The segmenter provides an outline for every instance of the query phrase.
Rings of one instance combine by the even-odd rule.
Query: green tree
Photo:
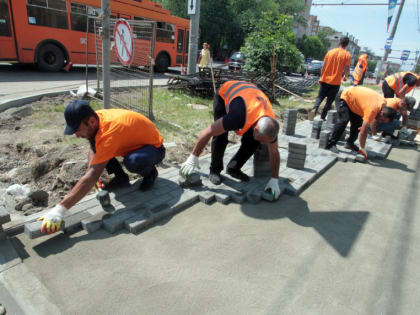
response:
[[[274,13],[269,13],[255,23],[253,30],[246,39],[244,47],[241,50],[244,54],[247,60],[245,69],[251,71],[271,71],[271,65],[270,60],[272,59],[274,42],[276,46],[276,53],[278,58],[277,69],[281,71],[286,64],[289,69],[296,70],[302,62],[301,54],[295,45],[295,36],[293,33],[293,25],[291,17],[284,15],[278,15]]]
[[[376,67],[377,63],[377,61],[372,60],[368,60],[368,64],[367,71],[369,72],[373,72],[371,73],[375,72]]]
[[[318,37],[321,41],[323,45],[323,57],[327,53],[330,48],[331,44],[330,40],[327,38],[331,35],[334,34],[334,30],[330,29],[332,28],[327,28],[323,27],[325,28],[320,28],[317,35]]]
[[[320,39],[316,36],[308,36],[303,39],[303,44],[302,42],[303,48],[303,53],[306,58],[311,58],[321,60],[323,59],[324,55],[323,53],[324,49],[323,45]]]

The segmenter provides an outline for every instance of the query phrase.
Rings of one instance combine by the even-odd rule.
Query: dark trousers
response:
[[[340,138],[342,134],[345,130],[348,123],[350,120],[350,134],[346,141],[349,143],[353,144],[357,138],[359,133],[359,129],[362,125],[363,121],[362,117],[352,112],[345,101],[341,99],[339,105],[337,109],[339,121],[335,124],[334,129],[329,141],[329,146],[336,145]]]
[[[238,151],[230,161],[227,166],[227,168],[241,169],[242,167],[247,161],[255,152],[259,144],[259,142],[254,139],[253,134],[253,128],[251,128],[241,137],[241,145]],[[226,132],[221,135],[212,138],[211,145],[211,156],[210,173],[214,173],[218,174],[224,169],[223,162],[224,153],[228,143],[228,132]],[[216,101],[217,94],[213,103],[214,117],[214,121],[218,120],[227,114],[226,109],[224,103]]]
[[[313,109],[317,112],[320,105],[325,98],[327,98],[326,104],[325,105],[321,114],[321,118],[324,119],[326,118],[327,114],[331,107],[332,102],[333,102],[340,87],[339,85],[332,85],[322,82],[320,82],[320,88]]]
[[[166,151],[163,144],[159,149],[152,145],[146,145],[139,149],[131,152],[123,158],[123,163],[129,172],[140,174],[143,178],[147,176],[155,169],[155,165],[159,163],[164,159]],[[106,169],[109,174],[115,174],[116,176],[120,175],[124,172],[120,164],[116,158],[112,158],[107,164]]]
[[[384,80],[382,84],[382,90],[385,98],[393,98],[395,94],[394,90],[390,87],[386,81]]]

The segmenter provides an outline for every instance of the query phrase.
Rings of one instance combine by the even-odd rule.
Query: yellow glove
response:
[[[43,221],[41,227],[41,233],[47,233],[49,234],[54,233],[60,230],[64,215],[67,209],[63,206],[58,204],[52,209],[43,216],[38,219],[42,221]]]

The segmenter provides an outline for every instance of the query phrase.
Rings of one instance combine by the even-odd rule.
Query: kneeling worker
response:
[[[337,109],[339,120],[334,129],[328,143],[327,148],[336,153],[339,152],[336,145],[350,120],[350,134],[346,141],[345,148],[360,153],[367,159],[367,154],[365,149],[368,127],[370,125],[373,136],[376,136],[376,122],[388,122],[394,119],[396,112],[393,108],[385,106],[386,102],[384,97],[375,91],[365,87],[359,86],[354,87],[348,87],[342,91],[340,103]],[[360,150],[354,143],[358,136],[360,130],[359,142],[361,147]]]
[[[270,101],[266,95],[252,83],[241,81],[228,81],[222,85],[214,98],[214,123],[202,131],[193,149],[192,153],[182,166],[181,173],[185,176],[193,173],[199,164],[198,157],[212,136],[211,151],[211,160],[209,180],[216,185],[221,183],[222,179],[220,173],[223,169],[223,158],[228,141],[228,131],[234,131],[241,136],[241,147],[227,165],[227,174],[242,181],[248,181],[249,177],[241,171],[242,167],[255,152],[259,144],[268,144],[270,165],[272,177],[264,189],[270,189],[275,199],[279,198],[280,192],[278,181],[280,158],[278,148],[277,137],[279,130],[279,125],[275,118]]]
[[[121,109],[108,109],[95,111],[90,107],[88,102],[81,100],[76,100],[67,105],[64,114],[67,125],[64,132],[66,136],[74,134],[78,137],[88,139],[90,146],[88,157],[88,168],[85,174],[59,204],[39,219],[42,220],[41,233],[53,233],[59,230],[65,213],[69,209],[84,197],[92,188],[98,180],[104,169],[115,176],[105,188],[112,189],[129,183],[129,178],[115,157],[120,156],[124,157],[123,164],[131,172],[140,174],[143,178],[139,189],[143,191],[150,189],[153,185],[158,173],[155,165],[161,162],[165,155],[162,136],[154,124],[146,117],[138,113]]]
[[[382,84],[382,90],[385,97],[388,98],[398,97],[404,101],[405,95],[409,93],[413,89],[416,87],[420,87],[420,76],[410,72],[399,72],[390,75],[385,78]]]

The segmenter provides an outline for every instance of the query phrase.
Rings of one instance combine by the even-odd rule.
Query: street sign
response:
[[[403,49],[402,54],[400,59],[403,61],[404,61],[408,60],[409,54],[410,56],[410,51],[408,50],[404,50]]]
[[[134,54],[133,36],[131,28],[129,24],[126,20],[120,19],[116,24],[114,30],[114,37],[116,53],[120,61],[123,65],[128,66],[132,63]]]
[[[386,41],[385,45],[384,49],[385,47],[385,50],[391,49],[393,38],[388,38]]]
[[[189,0],[187,1],[188,5],[188,13],[189,15],[193,15],[196,14],[196,0]]]

